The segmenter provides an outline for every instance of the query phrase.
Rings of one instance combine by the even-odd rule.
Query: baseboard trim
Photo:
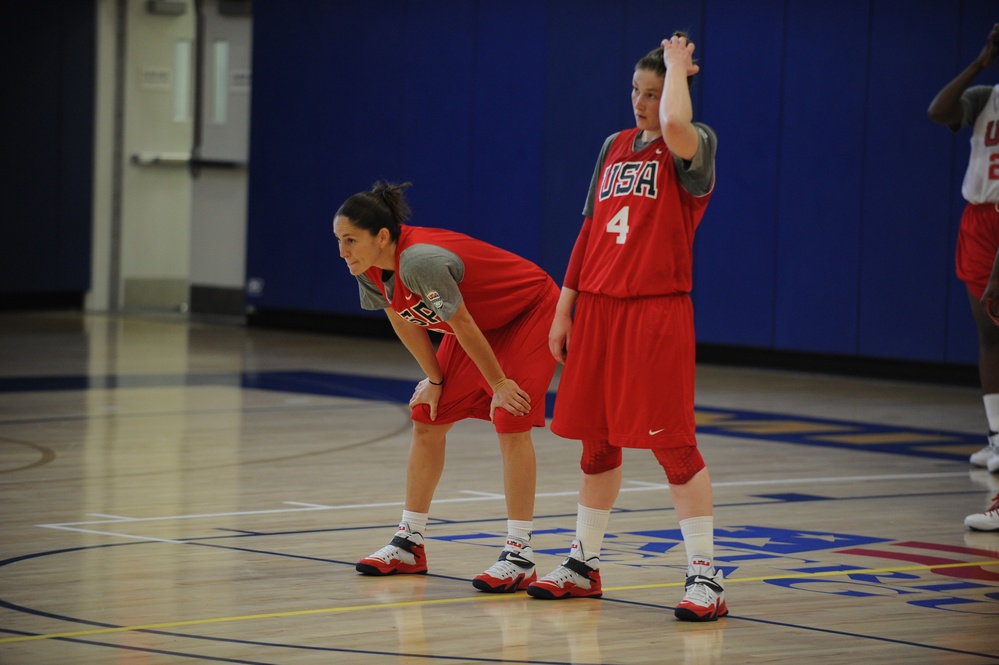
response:
[[[247,311],[247,325],[256,327],[327,333],[349,336],[384,339],[395,338],[395,333],[386,317],[382,314],[372,317],[350,316],[319,312],[295,310],[262,308],[256,307]]]
[[[977,365],[937,363],[930,362],[801,352],[782,351],[756,348],[704,344],[697,347],[697,359],[699,363],[719,365],[789,370],[802,372],[966,386],[979,386],[979,381]]]
[[[22,311],[83,310],[84,304],[85,292],[65,292],[13,293],[0,293],[0,311]]]
[[[231,316],[244,316],[246,312],[245,295],[243,288],[237,287],[233,288],[191,285],[189,295],[190,309],[191,313],[206,314],[213,314]]]
[[[977,365],[938,363],[773,350],[748,347],[702,344],[697,346],[697,361],[704,364],[790,371],[963,386],[979,386]],[[358,337],[391,339],[396,336],[385,316],[367,317],[339,315],[327,313],[257,308],[247,315],[247,324],[251,326],[328,333]]]

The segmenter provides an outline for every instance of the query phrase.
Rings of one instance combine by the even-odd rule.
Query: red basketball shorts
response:
[[[507,378],[514,380],[531,398],[531,412],[524,416],[515,416],[500,407],[495,410],[493,422],[497,433],[512,433],[528,431],[533,427],[545,427],[545,401],[556,367],[556,362],[548,347],[548,336],[560,290],[552,283],[550,291],[538,302],[505,327],[483,332]],[[437,355],[445,379],[436,420],[430,421],[428,405],[417,405],[412,411],[412,419],[423,423],[446,424],[470,418],[488,420],[493,391],[478,368],[460,345],[454,335],[448,334],[441,340]]]
[[[956,250],[956,273],[976,299],[981,299],[989,280],[999,247],[999,210],[994,203],[973,204],[969,203],[965,208],[961,219]]]
[[[603,439],[616,446],[634,448],[659,448],[696,445],[694,411],[695,359],[696,355],[692,304],[687,294],[644,298],[620,299],[580,293],[577,302],[566,362],[558,387],[551,430],[557,435],[573,439]]]

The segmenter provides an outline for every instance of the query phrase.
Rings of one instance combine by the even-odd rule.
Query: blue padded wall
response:
[[[957,15],[942,5],[930,5],[916,13],[905,0],[891,0],[875,3],[871,18],[870,62],[864,82],[867,100],[865,120],[861,127],[865,140],[862,168],[863,194],[861,213],[861,268],[857,295],[859,306],[858,352],[865,356],[905,359],[918,358],[932,350],[933,355],[942,358],[947,334],[948,285],[955,268],[952,254],[944,249],[953,247],[955,233],[949,226],[951,184],[948,143],[951,131],[927,120],[927,109],[934,96],[958,71],[949,57],[941,61],[940,53],[926,48],[899,48],[899,44],[913,44],[915,35],[929,35],[936,31],[953,34]],[[965,298],[957,303],[972,334],[970,309]]]
[[[959,187],[967,156],[967,132],[955,135],[925,118],[932,96],[976,55],[994,18],[985,0],[931,0],[916,7],[902,0],[845,0],[835,3],[801,3],[782,0],[695,0],[665,3],[550,0],[543,2],[448,1],[419,5],[396,0],[367,3],[302,0],[293,12],[276,0],[255,0],[248,276],[263,281],[263,290],[248,300],[257,307],[362,316],[354,282],[339,259],[330,229],[333,212],[346,197],[380,179],[412,181],[413,223],[459,229],[537,261],[560,282],[579,226],[586,189],[602,138],[633,123],[629,101],[631,66],[674,28],[691,31],[703,69],[694,87],[695,116],[714,127],[719,135],[717,188],[696,240],[694,296],[698,338],[702,343],[783,351],[961,364],[975,362],[974,330],[963,288],[953,273],[953,248],[961,208]],[[977,82],[992,83],[998,78],[992,71]]]
[[[255,3],[253,122],[251,145],[248,278],[263,281],[263,290],[248,300],[253,306],[367,315],[358,308],[356,282],[339,259],[330,223],[337,208],[351,194],[369,188],[375,180],[414,183],[408,194],[415,224],[450,228],[474,235],[537,261],[540,247],[542,99],[529,93],[543,88],[545,10],[530,2],[518,8],[453,0],[422,7],[401,1],[380,3],[303,3],[303,11],[288,12],[280,2]]]
[[[769,348],[773,342],[777,258],[778,182],[781,119],[784,113],[782,93],[783,39],[775,37],[784,33],[784,0],[748,0],[740,5],[746,11],[733,12],[729,1],[708,1],[705,25],[703,68],[695,88],[702,91],[701,119],[714,128],[719,138],[716,188],[695,241],[694,301],[698,339],[706,343]],[[731,54],[737,45],[753,42],[751,57]]]
[[[341,272],[335,248],[330,242],[330,215],[337,198],[332,189],[352,187],[332,180],[331,169],[338,161],[341,145],[352,141],[351,119],[387,108],[367,101],[362,108],[357,99],[376,84],[360,80],[364,73],[389,64],[364,50],[356,54],[349,51],[353,32],[332,10],[338,5],[319,1],[298,3],[294,12],[284,11],[280,2],[254,3],[254,42],[248,219],[247,277],[264,282],[260,294],[247,300],[263,305],[292,309],[329,309],[346,296],[334,280]],[[396,155],[378,152],[383,134],[373,132],[367,138],[379,163],[391,162]],[[355,62],[374,60],[372,67],[345,68],[337,75],[333,75],[334,64],[348,57]],[[340,141],[332,140],[337,131],[343,135]]]
[[[517,3],[465,3],[476,9],[472,31],[474,38],[471,79],[474,83],[469,97],[455,104],[453,112],[467,113],[472,141],[469,163],[469,203],[457,223],[462,231],[538,262],[540,255],[541,168],[544,109],[539,91],[543,90],[547,76],[544,66],[546,55],[547,12],[543,3],[521,1]],[[447,206],[446,199],[433,202],[434,207]]]
[[[11,27],[4,42],[4,80],[13,91],[0,111],[0,122],[10,129],[3,146],[7,164],[0,186],[0,198],[3,202],[3,235],[0,241],[0,294],[77,293],[80,301],[90,286],[92,211],[96,16],[94,3],[67,3],[56,0],[44,0],[28,3],[10,3],[4,21]]]
[[[584,0],[578,3],[550,3],[549,25],[559,29],[550,29],[547,39],[546,79],[543,90],[545,112],[541,173],[543,188],[540,262],[559,283],[564,275],[569,255],[582,222],[582,212],[589,183],[603,138],[628,119],[630,111],[630,85],[627,53],[621,45],[625,26],[624,14],[616,6],[601,0]],[[601,45],[587,48],[581,45]]]
[[[864,147],[865,80],[869,49],[867,0],[845,0],[835,3],[788,3],[781,124],[777,238],[776,297],[774,346],[791,351],[820,351],[837,354],[855,354],[858,323],[856,305],[859,268],[860,206],[862,186],[859,159]]]

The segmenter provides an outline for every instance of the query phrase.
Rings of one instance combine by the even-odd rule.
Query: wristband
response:
[[[441,382],[433,382],[428,376],[427,380],[429,384],[436,386],[440,386],[442,385],[444,381],[443,376]]]

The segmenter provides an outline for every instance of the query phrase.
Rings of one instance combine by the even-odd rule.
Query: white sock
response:
[[[576,531],[576,539],[580,541],[584,555],[587,559],[595,556],[599,556],[609,520],[610,510],[591,509],[578,503]]]
[[[999,393],[988,394],[983,395],[983,399],[990,432],[999,432]]]
[[[423,534],[426,530],[429,517],[429,513],[420,513],[404,510],[402,514],[401,522],[408,524],[408,528],[412,532]]]
[[[507,527],[508,539],[513,538],[517,539],[524,545],[529,545],[533,529],[533,521],[511,520],[507,519]]]
[[[700,560],[706,560],[713,563],[714,556],[713,547],[713,516],[702,516],[681,520],[679,523],[683,537],[688,562],[688,566],[692,566],[695,559]]]

